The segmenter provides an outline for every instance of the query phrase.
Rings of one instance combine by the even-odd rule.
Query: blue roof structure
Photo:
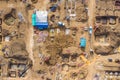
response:
[[[48,27],[47,14],[46,12],[46,15],[40,15],[44,13],[45,12],[40,11],[36,13],[38,13],[39,14],[33,13],[32,16],[32,26],[33,26],[40,30],[47,29]]]
[[[49,28],[48,27],[48,23],[46,22],[36,22],[35,27],[36,27],[41,30]]]
[[[80,38],[80,47],[86,47],[86,39],[84,38]]]

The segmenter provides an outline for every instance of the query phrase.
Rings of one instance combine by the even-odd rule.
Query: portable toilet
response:
[[[83,36],[81,39],[80,37],[80,47],[84,47],[82,48],[86,47],[86,40]]]

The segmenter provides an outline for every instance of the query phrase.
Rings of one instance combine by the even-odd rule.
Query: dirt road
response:
[[[88,14],[89,18],[88,22],[89,26],[92,26],[93,28],[94,24],[94,17],[95,13],[94,15],[95,11],[95,0],[89,0]],[[95,60],[91,61],[93,62],[88,66],[88,72],[89,72],[86,80],[92,80],[93,76],[95,72],[94,68],[93,67],[93,66],[95,62]],[[93,35],[91,36],[90,47],[93,48],[92,44],[93,46],[92,42],[94,41],[94,36]]]
[[[89,1],[88,14],[89,18],[88,22],[89,26],[94,26],[94,21],[95,9],[95,0],[89,0]]]

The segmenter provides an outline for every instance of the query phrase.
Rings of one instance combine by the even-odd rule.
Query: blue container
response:
[[[86,46],[86,39],[84,38],[80,38],[80,47],[81,47],[85,48]]]

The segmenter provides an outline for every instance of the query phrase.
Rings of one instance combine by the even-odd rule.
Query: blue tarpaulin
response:
[[[80,47],[86,47],[86,39],[84,38],[80,38]]]

